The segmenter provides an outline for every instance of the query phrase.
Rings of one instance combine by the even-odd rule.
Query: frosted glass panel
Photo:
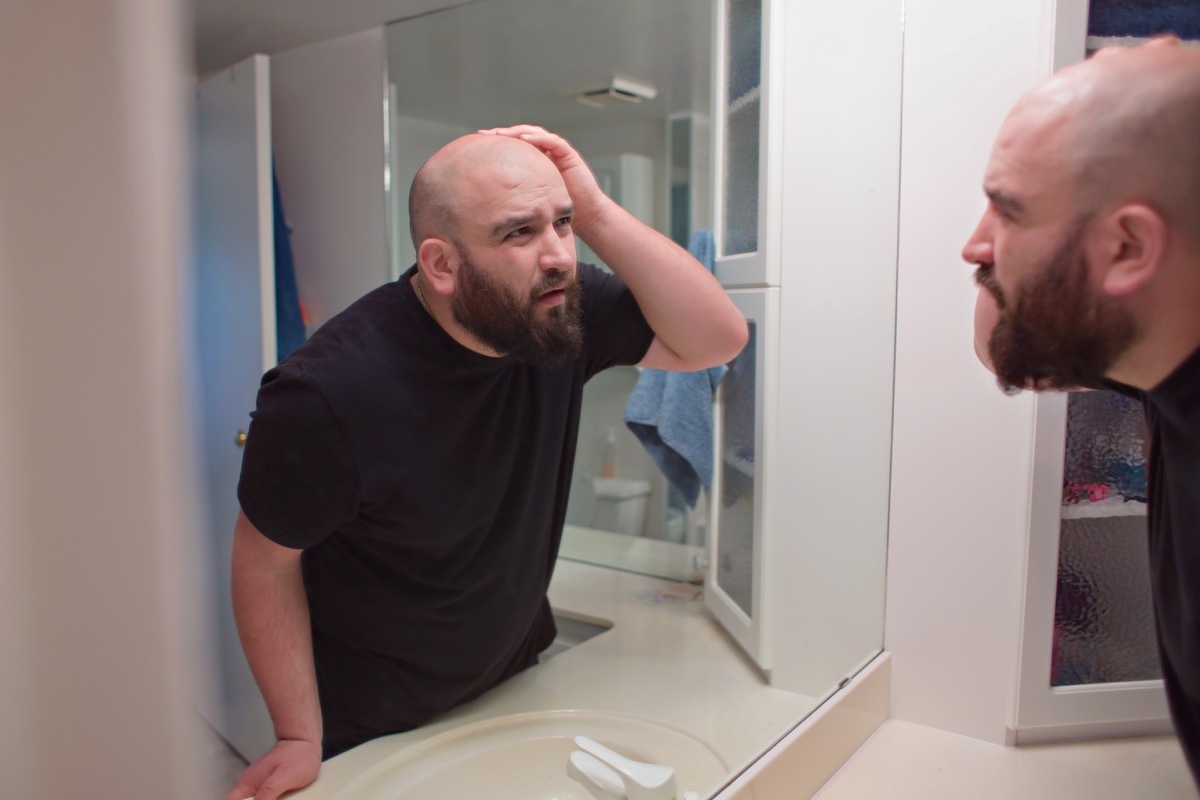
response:
[[[724,141],[723,153],[724,171],[722,183],[723,228],[721,240],[721,254],[727,256],[754,252],[758,250],[759,146],[760,135],[762,10],[760,0],[729,0],[727,7],[727,46]]]
[[[1145,516],[1135,516],[1064,519],[1061,532],[1051,685],[1055,686],[1157,679],[1160,674],[1151,598]]]
[[[1127,36],[1148,37],[1171,31],[1185,39],[1200,39],[1200,5],[1193,0],[1139,0],[1135,3],[1128,0],[1091,0],[1089,5],[1088,34],[1092,36],[1113,37]]]
[[[726,102],[731,104],[759,87],[761,72],[762,6],[761,0],[727,0],[727,60],[726,67],[727,81]]]
[[[1068,505],[1091,505],[1101,501],[1114,504],[1129,500],[1144,501],[1146,496],[1145,422],[1140,403],[1119,394],[1105,391],[1071,393],[1068,403],[1066,450],[1064,464],[1064,503]]]
[[[717,507],[717,584],[747,616],[753,617],[755,470],[756,463],[755,440],[756,423],[755,402],[757,338],[755,322],[749,321],[749,341],[741,353],[729,366],[729,370],[720,384],[722,436],[719,467],[721,473],[720,490]]]
[[[1100,391],[1073,394],[1069,397],[1051,682],[1055,686],[1155,679],[1160,676],[1150,589],[1145,509],[1146,479],[1144,418],[1140,404],[1116,393]]]

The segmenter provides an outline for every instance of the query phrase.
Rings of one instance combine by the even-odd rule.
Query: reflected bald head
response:
[[[1026,95],[1014,108],[1009,119],[1029,124],[1033,136],[1042,137],[1074,186],[1077,204],[1084,214],[1113,203],[1138,202],[1153,204],[1170,222],[1196,238],[1200,238],[1200,49],[1181,46],[1177,39],[1164,39],[1136,48],[1106,48],[1087,61],[1064,70]]]
[[[466,193],[486,179],[487,175],[505,167],[528,165],[532,156],[545,160],[545,156],[534,146],[512,137],[493,134],[469,134],[451,141],[427,160],[414,177],[409,196],[410,233],[415,247],[419,249],[421,242],[428,238],[455,239],[459,229]]]

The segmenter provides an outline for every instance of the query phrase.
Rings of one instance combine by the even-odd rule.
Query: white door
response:
[[[237,512],[236,486],[241,464],[240,436],[247,428],[261,374],[276,362],[273,226],[269,105],[269,66],[266,56],[254,56],[202,82],[197,88],[195,162],[196,253],[194,283],[199,366],[201,429],[214,569],[216,636],[219,648],[219,689],[215,707],[202,710],[208,720],[248,760],[256,759],[275,742],[270,719],[242,653],[233,619],[230,597],[230,557],[233,527]]]
[[[779,337],[778,314],[780,288],[731,290],[728,294],[750,324],[750,341],[732,362],[718,389],[714,411],[714,476],[709,510],[708,569],[704,598],[706,606],[746,652],[764,671],[772,668],[769,635],[768,534],[772,530],[766,498],[772,495],[768,483],[774,480],[774,443],[765,433],[776,430],[777,397],[776,370]]]

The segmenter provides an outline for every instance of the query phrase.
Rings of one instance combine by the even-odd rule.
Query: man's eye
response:
[[[530,232],[528,227],[520,227],[522,228],[515,229],[507,234],[506,235],[505,239],[518,238]]]
[[[560,227],[571,226],[572,218],[568,216],[563,217],[555,221],[555,226]]]

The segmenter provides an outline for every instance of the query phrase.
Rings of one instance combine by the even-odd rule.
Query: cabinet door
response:
[[[718,389],[714,412],[715,464],[710,515],[705,603],[719,621],[762,669],[770,669],[768,591],[765,561],[768,555],[767,482],[773,475],[773,444],[764,433],[775,428],[779,289],[731,290],[730,296],[748,319],[751,337],[740,355],[732,361]]]
[[[781,142],[781,104],[776,98],[781,84],[782,56],[781,38],[783,3],[776,0],[715,0],[714,86],[713,187],[716,247],[715,273],[724,286],[778,286],[780,281],[778,208]]]
[[[1170,733],[1171,727],[1161,680],[1158,676],[1148,578],[1144,505],[1135,498],[1137,478],[1128,475],[1138,458],[1135,443],[1113,447],[1112,441],[1132,438],[1117,429],[1128,426],[1115,415],[1078,406],[1069,422],[1067,396],[1048,394],[1038,396],[1023,636],[1014,727],[1018,744],[1058,739]],[[1114,404],[1120,399],[1106,392],[1095,392],[1085,399],[1090,408]],[[1135,415],[1125,421],[1135,425],[1141,411],[1136,406],[1119,413]],[[1095,456],[1103,442],[1108,455]],[[1107,418],[1098,427],[1092,421]]]
[[[207,720],[248,760],[262,755],[275,742],[271,722],[243,655],[232,614],[230,594],[230,560],[233,526],[238,510],[236,486],[241,464],[240,435],[247,429],[261,375],[276,362],[273,219],[271,178],[268,62],[266,56],[254,56],[200,83],[196,99],[194,312],[196,316],[200,388],[199,406],[212,560],[210,589],[213,593],[219,684],[216,708],[202,709]]]

